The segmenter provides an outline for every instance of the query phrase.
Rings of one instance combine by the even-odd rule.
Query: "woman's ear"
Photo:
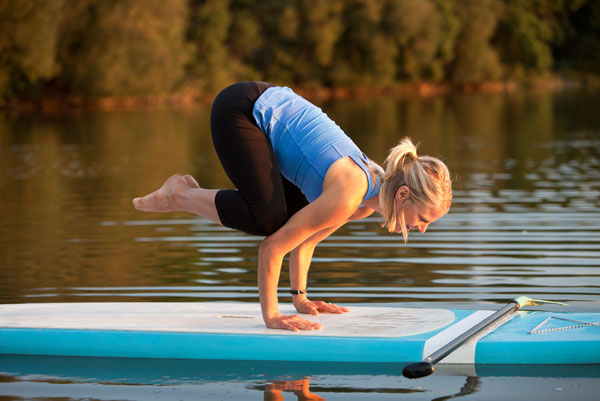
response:
[[[407,186],[403,185],[404,186],[400,186],[396,192],[395,197],[397,201],[401,203],[405,201],[409,198],[410,192],[409,188]]]

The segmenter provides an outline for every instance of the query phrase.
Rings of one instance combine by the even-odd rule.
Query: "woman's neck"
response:
[[[377,213],[381,214],[380,204],[379,203],[379,193],[374,196],[364,201],[363,204],[364,205],[370,208],[375,210]]]

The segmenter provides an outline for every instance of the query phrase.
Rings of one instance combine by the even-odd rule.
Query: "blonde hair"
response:
[[[418,206],[439,208],[447,212],[449,210],[452,199],[451,179],[447,166],[441,161],[435,157],[417,155],[417,148],[409,138],[403,138],[396,146],[391,149],[385,162],[386,166],[379,195],[379,200],[384,222],[381,227],[387,227],[389,232],[395,232],[397,219],[400,218],[402,234],[406,243],[408,237],[403,210],[397,210],[396,193],[400,187],[405,186],[409,188],[409,199]]]

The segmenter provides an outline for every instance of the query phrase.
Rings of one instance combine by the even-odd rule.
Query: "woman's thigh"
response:
[[[236,187],[238,194],[224,191],[217,198],[217,208],[224,225],[254,234],[259,233],[267,235],[283,224],[294,213],[307,203],[298,188],[281,176],[275,153],[267,137],[256,125],[252,112],[255,101],[262,93],[272,85],[260,82],[243,82],[231,86],[223,90],[214,101],[211,116],[211,130],[215,149],[226,173]],[[243,207],[242,201],[247,207],[247,212]]]

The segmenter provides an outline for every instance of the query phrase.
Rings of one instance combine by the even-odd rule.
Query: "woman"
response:
[[[321,325],[298,316],[281,315],[278,309],[277,289],[283,257],[290,252],[289,268],[294,307],[298,312],[308,314],[348,312],[347,308],[325,302],[308,300],[306,292],[307,274],[315,246],[348,221],[364,218],[376,211],[384,216],[384,226],[391,232],[402,232],[405,241],[410,230],[425,231],[429,225],[448,212],[451,201],[451,181],[447,167],[440,160],[430,157],[418,157],[415,147],[409,139],[404,139],[389,152],[385,171],[365,156],[343,131],[319,109],[289,89],[262,82],[243,82],[227,87],[215,99],[211,114],[211,129],[215,149],[227,174],[235,186],[235,190],[201,189],[193,177],[176,175],[169,178],[160,189],[144,197],[132,200],[136,209],[151,212],[184,211],[200,215],[222,225],[252,234],[267,236],[259,246],[258,267],[259,294],[263,317],[267,327],[294,331],[320,329]]]

